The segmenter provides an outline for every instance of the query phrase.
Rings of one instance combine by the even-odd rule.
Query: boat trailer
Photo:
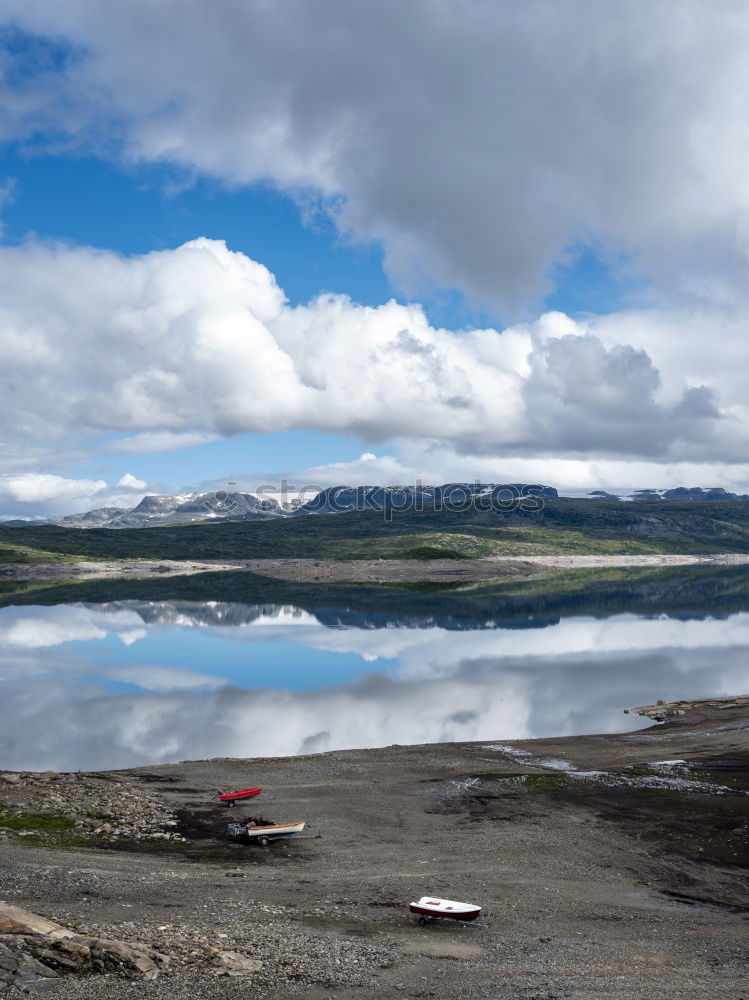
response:
[[[252,821],[241,824],[230,823],[226,825],[230,836],[237,838],[245,837],[261,846],[266,846],[272,841],[288,839],[302,832],[305,826],[305,822],[301,821],[280,824],[258,825]]]
[[[220,802],[228,807],[234,807],[236,803],[256,797],[261,793],[263,787],[259,786],[250,788],[224,792],[217,791],[217,797]]]

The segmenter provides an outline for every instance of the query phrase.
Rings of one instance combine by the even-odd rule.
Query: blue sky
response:
[[[167,168],[120,168],[108,160],[70,155],[52,156],[11,145],[4,148],[0,164],[2,175],[16,179],[13,199],[3,213],[6,240],[23,240],[30,232],[49,239],[61,239],[135,255],[174,247],[198,236],[225,240],[232,249],[239,250],[258,260],[274,272],[292,302],[303,302],[325,291],[345,293],[360,302],[375,305],[394,294],[381,267],[381,253],[376,246],[351,246],[340,239],[322,217],[305,226],[295,202],[266,185],[234,191],[210,180],[192,179]]]
[[[531,0],[519,11],[471,0],[435,19],[429,0],[414,0],[406,10],[329,0],[316,15],[300,0],[280,8],[254,0],[227,8],[168,0],[102,7],[75,0],[0,2],[0,356],[0,516],[33,516],[136,501],[145,493],[280,476],[315,482],[541,481],[569,490],[695,484],[749,488],[749,413],[744,402],[747,207],[743,172],[749,14],[722,15],[706,0],[629,7],[612,33],[610,9],[574,0],[565,8]]]
[[[233,190],[213,180],[191,177],[167,167],[121,167],[109,160],[71,154],[51,155],[13,142],[0,147],[0,176],[13,190],[2,214],[5,242],[20,242],[30,235],[112,249],[128,255],[175,247],[198,236],[225,240],[231,249],[240,251],[261,262],[274,273],[292,304],[301,304],[324,292],[344,293],[359,303],[376,306],[391,297],[402,298],[402,292],[391,283],[383,268],[382,249],[376,242],[356,242],[341,236],[321,212],[310,219],[293,199],[264,184]],[[562,263],[554,269],[555,288],[542,302],[530,305],[572,313],[609,311],[620,306],[633,283],[623,287],[592,247],[582,247],[571,252],[571,263]],[[487,308],[473,307],[457,289],[431,289],[430,297],[419,296],[432,324],[456,328],[503,324],[514,318]]]

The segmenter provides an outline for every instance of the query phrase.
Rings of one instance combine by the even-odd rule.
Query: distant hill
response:
[[[478,502],[491,503],[494,497],[506,504],[515,497],[530,496],[552,498],[558,495],[553,487],[523,484],[465,484],[454,483],[437,486],[391,487],[373,486],[363,487],[337,486],[326,489],[306,503],[296,497],[283,502],[271,497],[263,497],[250,493],[221,491],[158,496],[148,495],[134,508],[107,507],[44,521],[22,521],[4,522],[8,526],[24,526],[52,524],[70,528],[114,528],[121,529],[162,526],[198,522],[268,520],[312,514],[345,513],[355,511],[381,511],[389,508],[406,509],[413,505],[424,507],[446,504],[456,508]]]
[[[134,508],[106,507],[50,520],[46,522],[66,527],[83,528],[134,528],[176,524],[200,521],[257,520],[289,516],[302,502],[297,500],[285,505],[272,498],[262,498],[250,493],[217,491],[204,493],[198,492],[173,495],[148,495]]]
[[[648,501],[659,501],[663,500],[670,501],[704,501],[727,500],[749,500],[749,495],[733,493],[718,487],[708,488],[694,487],[690,488],[682,487],[662,490],[644,489],[634,491],[633,499]]]
[[[669,489],[638,489],[625,494],[615,494],[601,490],[593,491],[587,495],[592,498],[653,502],[670,501],[710,501],[733,500],[749,500],[749,494],[739,494],[731,492],[719,487],[704,488],[700,487],[678,487]]]

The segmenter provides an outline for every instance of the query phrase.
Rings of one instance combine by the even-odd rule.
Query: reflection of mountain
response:
[[[199,604],[178,602],[158,602],[133,600],[84,605],[94,611],[115,612],[124,611],[135,612],[145,625],[233,627],[247,626],[267,620],[275,624],[292,624],[296,622],[315,622],[317,618],[294,606],[266,604],[250,605],[228,602],[208,602]]]
[[[313,613],[293,605],[271,604],[250,605],[228,602],[208,602],[200,604],[177,602],[155,602],[132,600],[83,605],[88,608],[113,613],[123,611],[135,612],[145,625],[233,627],[260,625],[266,623],[276,625],[318,624],[328,628],[347,628],[367,630],[395,628],[466,630],[501,628],[536,628],[558,623],[559,618],[555,616],[532,616],[520,622],[516,619],[491,619],[480,621],[446,615],[417,615],[405,613],[378,611],[370,612],[347,608],[316,608]]]
[[[302,585],[235,573],[182,578],[182,600],[149,593],[152,583],[159,589],[169,588],[170,581],[130,581],[131,598],[105,602],[104,606],[138,612],[146,624],[177,624],[211,626],[244,626],[266,622],[275,624],[318,623],[328,628],[384,629],[395,628],[463,630],[544,628],[570,616],[604,618],[627,613],[653,617],[662,615],[683,620],[724,617],[749,608],[749,567],[736,567],[717,571],[713,568],[687,567],[679,570],[619,571],[610,576],[593,573],[566,576],[563,586],[542,580],[519,586],[493,585],[466,590],[428,592],[383,587]],[[200,603],[201,589],[205,587],[212,598]]]
[[[381,629],[403,627],[418,629],[439,628],[450,630],[473,630],[503,628],[537,628],[557,624],[560,619],[556,616],[528,616],[523,622],[510,618],[504,619],[497,616],[483,620],[473,620],[445,614],[419,615],[389,612],[359,611],[352,609],[342,609],[322,608],[315,611],[316,616],[320,623],[331,628]]]
[[[59,584],[21,591],[0,584],[0,605],[102,604],[132,606],[132,602],[170,607],[189,618],[196,613],[209,615],[211,625],[248,622],[277,612],[262,609],[294,608],[307,613],[329,627],[387,628],[390,624],[408,627],[438,626],[455,630],[493,627],[538,628],[569,616],[606,617],[623,613],[689,619],[724,616],[749,609],[749,567],[691,566],[671,569],[593,570],[562,573],[539,579],[494,582],[453,589],[432,585],[387,586],[298,583],[271,579],[248,572],[207,573],[184,577],[88,581]]]

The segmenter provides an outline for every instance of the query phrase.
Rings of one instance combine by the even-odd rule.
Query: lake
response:
[[[577,599],[550,613],[550,596],[527,596],[521,607],[493,597],[494,614],[486,614],[486,597],[474,616],[466,615],[466,596],[451,610],[451,595],[391,595],[390,606],[367,609],[367,600],[313,607],[291,603],[136,599],[0,607],[0,768],[88,770],[221,756],[275,756],[394,744],[529,738],[566,734],[623,731],[651,724],[622,710],[657,700],[732,695],[749,690],[749,604],[740,588],[705,589],[705,602],[696,599],[691,589],[664,587],[661,576],[646,614],[640,583],[602,602],[599,588],[594,602]]]

